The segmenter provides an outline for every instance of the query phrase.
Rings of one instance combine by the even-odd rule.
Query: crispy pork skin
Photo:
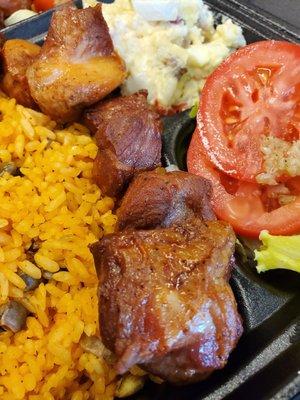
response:
[[[228,282],[230,271],[230,260],[234,250],[235,236],[229,224],[218,221],[203,222],[200,218],[193,218],[168,228],[158,228],[154,230],[129,230],[109,235],[91,247],[100,281],[100,325],[102,337],[105,345],[114,352],[117,358],[116,369],[120,375],[137,363],[146,370],[171,382],[182,384],[204,379],[213,371],[224,367],[242,332],[242,326],[235,299]]]
[[[101,4],[81,10],[68,6],[54,13],[46,39],[39,56],[27,71],[28,80],[32,96],[43,112],[57,121],[62,123],[75,121],[80,116],[83,109],[99,101],[121,84],[126,77],[125,64],[114,50],[107,25],[102,15]]]
[[[210,202],[212,191],[211,185],[209,181],[203,178],[183,171],[167,172],[161,168],[153,171],[142,172],[135,177],[124,196],[117,211],[118,221],[118,226],[120,230],[128,228],[142,229],[153,228],[158,226],[167,227],[193,216],[197,216],[205,220],[211,220],[215,219]]]
[[[146,170],[150,170],[160,165],[162,144],[161,140],[162,126],[159,115],[147,104],[147,92],[139,92],[127,97],[119,97],[103,101],[93,109],[87,111],[85,118],[86,125],[95,133],[95,138],[99,149],[97,157],[94,162],[93,175],[95,181],[102,191],[104,193],[110,196],[120,196],[136,172]]]
[[[31,95],[26,75],[27,69],[34,61],[39,54],[41,50],[39,46],[24,40],[17,39],[13,39],[5,42],[2,49],[2,56],[4,75],[2,82],[2,90],[10,97],[16,99],[17,103],[30,108],[36,108],[36,105]]]

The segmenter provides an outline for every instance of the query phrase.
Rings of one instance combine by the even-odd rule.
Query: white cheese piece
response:
[[[178,18],[179,12],[179,0],[132,0],[133,7],[138,14],[142,16],[145,20],[150,21],[174,21]]]
[[[9,26],[26,19],[32,17],[32,16],[37,14],[36,12],[29,10],[25,9],[23,10],[19,10],[15,12],[4,21],[4,24],[5,26]]]

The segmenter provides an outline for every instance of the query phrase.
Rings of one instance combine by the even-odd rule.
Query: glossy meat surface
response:
[[[21,9],[30,9],[31,7],[32,1],[30,0],[0,0],[0,10],[4,15],[5,18],[8,17],[16,11],[20,10]]]
[[[43,112],[59,122],[70,122],[78,119],[83,109],[99,101],[121,84],[126,76],[125,66],[121,58],[115,53],[106,22],[102,16],[101,5],[79,10],[68,6],[54,13],[51,22],[47,37],[38,58],[27,71],[27,75],[32,96]]]
[[[17,103],[30,108],[35,108],[36,105],[30,93],[29,87],[26,75],[26,72],[28,68],[34,61],[40,52],[40,47],[37,45],[24,40],[16,39],[5,41],[2,50],[2,56],[4,75],[2,82],[2,90],[10,97],[16,99]]]
[[[99,104],[93,109],[87,111],[85,115],[85,123],[89,127],[96,133],[95,137],[99,150],[97,157],[94,163],[93,173],[94,179],[104,194],[111,196],[118,196],[123,192],[129,182],[137,171],[150,170],[160,165],[162,144],[161,140],[162,126],[159,115],[148,105],[146,92],[139,92],[127,97],[120,97],[107,100]]]
[[[235,236],[230,226],[220,221],[209,221],[205,223],[196,217],[169,228],[158,228],[154,230],[129,230],[109,235],[91,247],[100,281],[100,324],[102,337],[105,345],[117,355],[116,369],[119,374],[126,372],[131,366],[138,364],[148,371],[173,383],[186,383],[204,379],[214,370],[224,367],[242,332],[241,321],[233,294],[228,282],[230,274],[230,260],[234,250]]]
[[[171,172],[167,172],[159,169],[155,171],[143,172],[136,176],[125,194],[117,211],[118,221],[118,226],[120,230],[128,228],[142,229],[153,228],[158,226],[167,227],[175,223],[183,221],[192,216],[197,216],[205,220],[211,220],[215,219],[210,202],[212,191],[210,182],[204,178],[181,171]]]

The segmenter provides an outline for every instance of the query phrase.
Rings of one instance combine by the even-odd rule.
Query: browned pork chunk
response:
[[[159,115],[148,105],[146,92],[139,92],[127,97],[120,97],[107,100],[99,104],[93,109],[86,111],[85,118],[86,125],[96,133],[95,137],[99,149],[97,157],[94,163],[93,173],[94,179],[104,194],[111,196],[118,196],[122,193],[133,176],[137,171],[150,170],[160,165],[162,144],[161,140],[162,126]]]
[[[0,10],[4,15],[5,18],[8,17],[16,11],[20,10],[21,9],[30,9],[31,7],[32,1],[30,0],[0,0]]]
[[[2,55],[4,74],[2,85],[3,90],[10,98],[15,98],[18,103],[26,107],[35,108],[36,105],[30,93],[29,87],[26,75],[27,68],[31,65],[40,52],[40,47],[37,45],[24,40],[16,39],[5,41],[2,51]]]
[[[27,76],[32,96],[43,112],[61,123],[75,121],[80,115],[83,109],[99,101],[121,84],[125,78],[126,74],[124,63],[114,50],[112,41],[105,21],[102,15],[101,4],[97,6],[79,10],[68,6],[54,13],[46,39],[39,56],[27,71]]]
[[[106,346],[114,352],[117,358],[116,369],[120,375],[137,363],[146,370],[171,382],[178,383],[186,383],[204,379],[213,371],[224,367],[242,332],[242,326],[235,299],[228,282],[230,271],[230,260],[234,250],[235,236],[229,224],[217,221],[202,222],[199,218],[194,218],[171,227],[145,231],[128,230],[107,236],[91,247],[100,280],[100,324],[102,337]]]
[[[171,172],[167,172],[161,168],[155,171],[143,172],[136,176],[125,194],[117,211],[118,219],[118,226],[120,230],[128,228],[142,229],[153,228],[158,226],[167,227],[175,223],[183,221],[192,216],[197,216],[205,220],[211,220],[215,219],[210,202],[212,191],[210,182],[204,178],[181,171]]]

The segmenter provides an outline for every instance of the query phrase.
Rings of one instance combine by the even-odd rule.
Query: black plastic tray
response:
[[[217,400],[221,399],[234,400],[276,400],[300,399],[300,360],[300,275],[289,271],[275,271],[257,275],[252,259],[237,259],[237,265],[234,271],[231,283],[237,299],[240,312],[243,317],[245,332],[224,370],[216,372],[206,381],[186,387],[172,387],[165,384],[159,386],[149,382],[142,391],[133,398],[137,400]],[[206,1],[219,16],[227,15],[242,26],[248,43],[264,39],[287,40],[300,43],[300,0],[239,0],[208,0]],[[176,164],[182,169],[186,168],[185,160],[186,152],[196,122],[189,118],[188,111],[174,116],[164,118],[163,157],[165,165]],[[42,42],[47,31],[52,11],[32,18],[28,21],[19,23],[2,31],[7,38],[25,38],[37,43]],[[280,10],[284,9],[284,4],[292,8],[281,14]],[[80,7],[82,2],[78,0],[74,4]]]

